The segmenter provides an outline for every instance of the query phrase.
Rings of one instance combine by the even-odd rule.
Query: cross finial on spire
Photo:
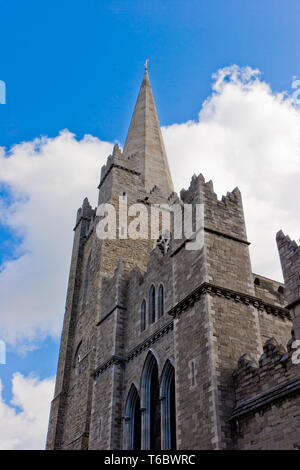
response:
[[[148,68],[148,65],[149,59],[146,59],[144,66],[145,66],[145,70],[149,69]]]

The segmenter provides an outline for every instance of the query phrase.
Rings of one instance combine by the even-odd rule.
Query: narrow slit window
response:
[[[149,324],[151,324],[155,322],[155,287],[152,285],[149,292]]]
[[[159,318],[164,315],[164,288],[162,284],[159,286],[158,295],[158,318]]]
[[[146,303],[144,299],[141,305],[141,331],[144,331],[146,327]]]
[[[85,273],[84,281],[83,285],[82,304],[81,308],[82,310],[85,308],[87,300],[87,293],[89,281],[89,276],[91,259],[91,255],[90,255],[87,262]]]

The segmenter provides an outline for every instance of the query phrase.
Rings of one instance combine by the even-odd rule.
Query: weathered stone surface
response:
[[[293,318],[293,327],[296,338],[300,340],[300,246],[295,241],[291,241],[288,235],[286,237],[283,232],[278,231],[276,238],[280,257],[284,279],[286,287],[286,294],[289,304],[290,311]]]
[[[264,352],[259,361],[259,367],[252,362],[251,366],[243,361],[239,361],[239,366],[234,375],[236,405],[231,417],[233,443],[233,447],[237,449],[278,449],[295,449],[300,440],[300,365],[292,363],[292,350],[288,352],[272,338],[265,343]]]
[[[128,159],[136,159],[138,163],[137,166],[140,172],[147,192],[150,192],[155,185],[161,189],[166,197],[170,195],[173,190],[173,185],[171,177],[165,149],[158,118],[155,104],[150,84],[147,70],[146,69],[130,126],[124,149],[124,156]]]
[[[126,197],[128,206],[141,200],[150,215],[152,204],[204,204],[204,244],[199,250],[186,250],[186,239],[170,240],[167,250],[161,250],[154,239],[123,239],[118,222],[116,240],[98,240],[96,229],[99,218],[86,199],[77,215],[71,266],[54,399],[52,403],[47,443],[47,449],[123,449],[127,443],[124,433],[126,419],[125,406],[130,387],[134,385],[142,401],[144,392],[141,379],[146,358],[150,350],[157,362],[159,379],[168,360],[175,368],[176,434],[178,449],[291,448],[299,440],[299,391],[296,386],[300,368],[291,365],[291,344],[287,352],[279,345],[289,340],[291,331],[290,310],[285,307],[297,296],[299,273],[297,247],[294,251],[280,234],[279,240],[286,286],[252,273],[241,195],[238,187],[218,201],[211,182],[205,182],[203,175],[193,176],[189,189],[181,191],[180,199],[174,192],[147,72],[142,84],[123,154],[117,145],[102,170],[99,188],[99,203],[112,203],[119,217],[119,196]],[[153,323],[149,322],[148,296],[152,285],[156,290],[156,317]],[[159,285],[164,287],[164,314],[157,318]],[[146,328],[141,332],[141,306],[144,299],[147,306]]]

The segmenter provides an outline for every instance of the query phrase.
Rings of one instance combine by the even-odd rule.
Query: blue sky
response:
[[[124,142],[145,59],[150,58],[151,81],[154,93],[160,97],[159,104],[161,125],[195,118],[202,102],[209,93],[211,74],[221,67],[235,63],[259,68],[275,91],[289,88],[292,75],[299,74],[299,29],[300,5],[297,0],[254,0],[250,2],[214,0],[165,0],[79,1],[29,1],[1,2],[1,50],[0,73],[7,86],[7,105],[0,108],[0,126],[1,144],[6,146],[41,135],[55,136],[63,128],[70,129],[80,137],[87,132],[111,141],[117,139]]]
[[[5,147],[9,158],[11,146],[45,135],[54,138],[65,128],[81,139],[87,133],[103,141],[124,143],[134,105],[142,78],[144,61],[148,58],[151,82],[162,126],[196,120],[202,104],[211,93],[212,74],[235,63],[240,67],[248,66],[261,71],[263,81],[270,85],[274,94],[291,88],[293,76],[300,77],[300,5],[299,0],[254,0],[250,1],[230,0],[113,0],[57,1],[45,2],[29,0],[25,2],[13,0],[9,2],[1,2],[0,57],[0,80],[5,81],[7,89],[6,105],[0,105],[0,147]],[[17,371],[24,375],[35,374],[41,379],[55,375],[59,343],[57,335],[41,336],[40,340],[34,342],[34,350],[23,355],[9,345],[6,365],[0,365],[0,377],[4,386],[3,396],[7,403],[12,398],[11,377]],[[0,273],[5,260],[18,256],[22,235],[0,222]],[[0,199],[5,206],[10,204],[12,195],[3,184],[0,188]]]

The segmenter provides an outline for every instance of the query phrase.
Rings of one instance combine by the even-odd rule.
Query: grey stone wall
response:
[[[273,337],[284,343],[289,339],[291,325],[290,316],[295,316],[294,329],[298,335],[299,259],[299,246],[280,233],[277,237],[286,286],[252,273],[241,194],[238,187],[218,200],[211,181],[205,182],[203,175],[193,176],[189,188],[181,191],[180,200],[174,192],[149,81],[146,73],[124,152],[116,145],[102,169],[99,187],[99,203],[113,204],[117,216],[116,239],[99,240],[96,233],[99,218],[86,199],[77,215],[64,322],[54,398],[52,403],[47,443],[47,449],[123,449],[125,441],[124,431],[126,402],[131,385],[135,386],[141,399],[144,395],[141,380],[146,359],[152,353],[157,361],[160,384],[164,366],[169,360],[175,370],[176,422],[177,447],[181,450],[191,449],[270,448],[281,432],[285,434],[277,448],[289,448],[295,444],[295,426],[299,429],[298,397],[288,394],[283,401],[274,400],[265,413],[265,420],[258,419],[256,412],[243,413],[245,403],[267,391],[273,397],[274,387],[280,386],[285,392],[291,380],[297,381],[298,368],[292,369],[287,359],[290,355],[269,341]],[[152,238],[122,239],[119,221],[119,196],[126,199],[128,206],[138,202],[146,209],[147,226],[150,235],[150,213],[154,204],[203,204],[204,213],[203,245],[195,250],[188,250],[188,241],[183,237],[178,240],[171,238],[168,251],[163,253]],[[149,291],[153,284],[156,291],[156,316],[154,323],[149,323],[148,308]],[[245,358],[239,361],[239,371],[233,375],[238,359],[246,352],[261,363],[254,371]],[[161,283],[164,288],[164,315],[158,318],[157,292]],[[147,307],[146,328],[141,332],[141,305],[145,299]],[[289,431],[285,431],[282,423],[289,424]]]
[[[286,289],[286,294],[289,304],[288,308],[290,309],[293,320],[293,326],[296,338],[300,340],[300,246],[295,241],[291,241],[288,235],[286,237],[283,232],[279,231],[276,237],[281,263]]]
[[[240,359],[234,376],[236,395],[236,406],[231,418],[234,448],[242,450],[250,449],[265,450],[283,450],[300,448],[300,366],[292,363],[292,355],[294,351],[291,347],[293,340],[289,341],[287,350],[273,338],[267,341],[264,346],[262,355],[259,360],[259,366],[254,362],[249,355],[243,355]]]

